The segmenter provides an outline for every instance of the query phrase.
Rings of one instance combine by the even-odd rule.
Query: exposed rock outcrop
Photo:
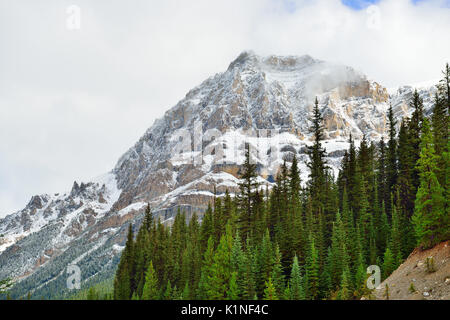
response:
[[[430,249],[426,250],[417,249],[411,253],[409,257],[384,281],[380,285],[375,291],[375,295],[377,299],[386,299],[386,286],[388,287],[389,299],[394,300],[450,300],[450,241],[446,241],[441,243]]]

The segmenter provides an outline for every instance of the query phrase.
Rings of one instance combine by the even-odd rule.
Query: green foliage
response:
[[[171,227],[154,220],[148,206],[135,240],[131,224],[127,239],[114,279],[114,299],[121,299],[330,299],[358,299],[363,296],[370,297],[371,293],[366,286],[366,266],[373,264],[382,265],[383,279],[387,278],[418,243],[426,248],[449,238],[448,185],[449,157],[447,76],[439,86],[432,123],[423,115],[423,102],[415,91],[410,104],[414,109],[411,119],[402,119],[398,136],[394,111],[389,107],[389,138],[386,145],[382,139],[379,144],[369,143],[364,135],[358,149],[350,135],[349,149],[344,155],[337,180],[332,177],[326,165],[326,155],[323,145],[323,118],[316,98],[312,118],[313,144],[307,148],[309,179],[302,187],[297,156],[283,163],[272,189],[261,190],[257,181],[257,166],[252,163],[250,149],[246,148],[239,192],[232,198],[227,190],[224,195],[214,192],[214,199],[200,218],[201,226],[195,213],[187,225],[184,213],[178,212]],[[89,298],[98,298],[99,292],[95,290],[85,291]]]
[[[439,182],[436,176],[437,164],[437,159],[435,153],[433,139],[428,120],[426,118],[423,123],[421,142],[421,150],[420,157],[417,163],[420,174],[420,185],[416,197],[414,214],[412,218],[419,244],[427,248],[431,247],[448,237],[450,228],[448,215],[445,210],[445,204],[444,191]]]
[[[390,248],[388,247],[385,252],[383,262],[383,266],[382,270],[383,274],[383,278],[385,279],[394,271],[396,267],[396,263],[395,258]]]
[[[4,294],[12,287],[13,283],[14,282],[10,281],[12,280],[7,278],[7,279],[0,280],[0,295]]]
[[[300,272],[300,269],[297,256],[294,256],[291,271],[289,283],[289,296],[291,300],[304,300],[305,298],[305,294],[303,286],[303,279]]]
[[[352,295],[351,290],[350,277],[348,269],[347,269],[343,271],[341,279],[340,289],[338,295],[338,299],[341,300],[346,300],[350,299],[351,295]]]
[[[409,292],[411,293],[415,293],[417,291],[413,283],[411,281],[409,288]]]
[[[264,300],[278,300],[278,299],[275,286],[274,285],[271,278],[269,278],[269,280],[265,283],[266,287],[264,290]]]
[[[145,282],[143,289],[142,297],[142,300],[156,300],[159,298],[158,281],[155,269],[154,269],[152,260],[150,263],[146,273]],[[170,288],[170,281],[168,287]]]
[[[272,282],[275,289],[275,295],[278,297],[282,297],[283,294],[285,289],[285,279],[282,267],[281,260],[281,254],[278,245],[276,245],[275,250],[274,259],[274,263],[270,279],[271,279]]]
[[[305,276],[306,290],[306,297],[311,300],[316,300],[319,296],[319,258],[311,232],[309,237],[310,247],[306,261],[306,272]]]

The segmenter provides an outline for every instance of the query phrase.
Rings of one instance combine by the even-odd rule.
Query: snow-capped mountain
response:
[[[324,143],[331,168],[336,174],[350,134],[358,141],[365,135],[371,140],[377,140],[386,135],[387,126],[386,113],[391,103],[397,118],[412,114],[408,104],[415,86],[404,86],[394,90],[389,90],[352,68],[317,60],[309,56],[277,56],[261,57],[246,51],[233,61],[225,72],[216,74],[188,92],[186,96],[154,123],[132,148],[121,157],[111,172],[86,183],[74,183],[71,191],[62,194],[34,196],[25,208],[0,220],[0,278],[13,277],[19,281],[12,293],[22,295],[33,289],[36,294],[52,297],[65,291],[68,265],[75,264],[81,268],[83,281],[97,281],[110,276],[114,270],[124,243],[128,223],[139,224],[146,203],[150,203],[155,214],[169,223],[179,207],[186,212],[188,217],[194,212],[202,213],[213,195],[214,186],[219,197],[227,190],[231,193],[236,192],[246,142],[250,147],[252,160],[257,163],[261,184],[270,186],[282,161],[291,161],[294,153],[299,158],[303,181],[307,176],[305,147],[310,143],[311,110],[316,96],[324,119],[326,141]],[[425,111],[430,113],[435,87],[427,86],[417,88],[424,101]]]

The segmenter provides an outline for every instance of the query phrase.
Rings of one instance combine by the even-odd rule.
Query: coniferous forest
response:
[[[322,117],[316,99],[312,117],[313,144],[307,149],[309,174],[308,181],[301,181],[297,158],[281,167],[274,186],[270,190],[257,184],[257,166],[251,163],[248,149],[243,166],[239,193],[232,197],[229,193],[215,197],[200,221],[195,214],[187,223],[184,213],[180,212],[169,227],[154,219],[148,206],[143,222],[135,235],[130,224],[126,245],[115,276],[111,299],[270,299],[300,300],[305,299],[357,299],[372,294],[366,285],[368,265],[379,265],[382,280],[389,276],[416,247],[429,248],[442,241],[450,239],[450,219],[448,199],[450,84],[450,68],[447,64],[434,99],[432,114],[424,114],[422,101],[416,90],[409,104],[414,110],[410,118],[396,120],[391,106],[387,114],[388,136],[386,140],[371,142],[364,137],[358,147],[354,146],[353,137],[349,138],[350,147],[345,153],[338,176],[334,178],[327,166],[325,150],[322,145],[323,136]],[[97,297],[91,289],[90,296]]]

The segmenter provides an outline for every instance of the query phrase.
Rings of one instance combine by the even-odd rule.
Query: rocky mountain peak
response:
[[[26,294],[31,287],[48,287],[65,286],[64,267],[75,262],[89,274],[104,277],[113,271],[126,237],[127,223],[139,223],[146,206],[150,202],[154,215],[169,224],[180,207],[189,217],[194,212],[201,216],[214,195],[214,189],[220,197],[228,190],[232,195],[237,191],[246,144],[252,147],[251,157],[256,161],[261,185],[270,187],[282,163],[292,161],[293,155],[297,155],[302,180],[306,181],[308,175],[306,149],[311,143],[310,121],[314,98],[318,98],[320,110],[324,116],[325,138],[323,144],[328,154],[327,162],[336,176],[344,152],[348,147],[348,137],[351,133],[357,145],[364,134],[371,140],[375,141],[386,135],[387,125],[386,114],[391,103],[397,117],[409,116],[412,111],[408,104],[414,88],[406,87],[388,92],[386,88],[350,67],[318,60],[310,56],[259,56],[250,51],[242,53],[229,65],[228,69],[209,78],[191,90],[148,129],[140,139],[121,157],[111,172],[86,183],[74,182],[69,192],[59,194],[34,196],[25,208],[0,220],[0,274],[0,278],[12,277],[25,280],[17,287],[17,292]],[[419,93],[424,100],[425,113],[431,109],[434,87],[421,88]]]
[[[309,55],[297,56],[281,56],[275,55],[265,56],[260,56],[256,54],[252,51],[243,51],[236,59],[231,62],[227,70],[228,71],[235,69],[241,69],[252,68],[256,69],[271,68],[277,70],[289,71],[290,70],[298,70],[306,67],[315,64],[323,63],[323,61],[315,59]]]

